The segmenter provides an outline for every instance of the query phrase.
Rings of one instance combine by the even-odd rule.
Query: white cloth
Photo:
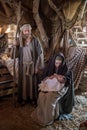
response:
[[[44,82],[43,80],[39,85],[39,90],[44,91],[59,91],[64,87],[64,83],[60,83],[57,79],[58,78],[53,77],[55,78],[49,79],[51,78],[47,78]]]
[[[14,76],[14,70],[13,72],[14,64],[14,59],[8,58],[9,59],[5,60],[5,64],[9,71],[12,76]],[[17,78],[18,76],[18,58],[16,58],[15,61],[15,71]]]

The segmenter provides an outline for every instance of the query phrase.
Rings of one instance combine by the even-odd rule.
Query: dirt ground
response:
[[[62,130],[60,129],[65,130],[78,130],[78,127],[81,121],[81,120],[85,120],[87,115],[86,116],[87,110],[87,102],[86,104],[84,103],[80,100],[79,99],[81,98],[76,97],[77,107],[75,104],[75,107],[72,113],[74,117],[74,120],[72,121],[66,121],[61,123],[57,121],[52,125],[51,126],[43,127],[42,127],[38,125],[33,122],[30,116],[32,111],[36,108],[35,107],[29,104],[28,104],[24,106],[19,106],[17,103],[16,107],[14,107],[13,100],[12,96],[8,96],[10,97],[5,97],[0,99],[0,130]],[[86,101],[87,97],[87,77],[86,77],[84,78],[83,78],[79,86],[79,90],[78,91],[77,90],[75,95],[76,95],[79,96],[77,95],[84,96],[85,98]],[[84,98],[82,97],[81,97],[82,101]],[[80,117],[81,114],[81,119]],[[79,105],[81,106],[78,106]],[[64,124],[66,125],[63,125]]]
[[[39,130],[40,128],[40,126],[39,126],[32,121],[30,116],[32,111],[35,109],[34,107],[29,104],[27,104],[24,106],[19,106],[17,103],[15,108],[13,102],[12,97],[6,97],[2,99],[1,98],[0,105],[0,130]]]

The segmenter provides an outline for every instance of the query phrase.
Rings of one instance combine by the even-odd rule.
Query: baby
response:
[[[59,91],[64,87],[65,81],[65,77],[61,75],[55,74],[53,74],[53,75],[46,78],[39,84],[39,89],[42,91]]]

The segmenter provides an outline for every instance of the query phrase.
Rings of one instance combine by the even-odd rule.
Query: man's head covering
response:
[[[32,30],[32,28],[30,24],[24,24],[20,29],[20,31],[24,31],[22,30],[26,29]]]
[[[22,36],[24,35],[22,34],[24,29],[27,29],[31,31],[32,28],[30,24],[24,24],[20,29],[20,37],[19,35],[20,42],[20,46],[23,46],[23,37],[25,40],[26,36],[26,35]],[[28,37],[29,36],[27,36],[27,37]]]

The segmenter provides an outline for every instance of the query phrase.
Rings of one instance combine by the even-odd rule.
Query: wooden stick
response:
[[[14,50],[13,55],[14,63],[13,70],[14,74],[13,78],[14,82],[13,91],[13,101],[15,107],[16,105],[15,97],[16,83],[16,78],[15,65],[16,60],[15,57],[16,50],[16,46],[14,44]],[[17,40],[17,35],[19,27],[20,22],[22,17],[23,11],[21,14],[21,2],[18,2],[20,3],[16,5],[17,9],[15,13],[16,13],[17,19],[17,27],[16,31],[15,40]]]

